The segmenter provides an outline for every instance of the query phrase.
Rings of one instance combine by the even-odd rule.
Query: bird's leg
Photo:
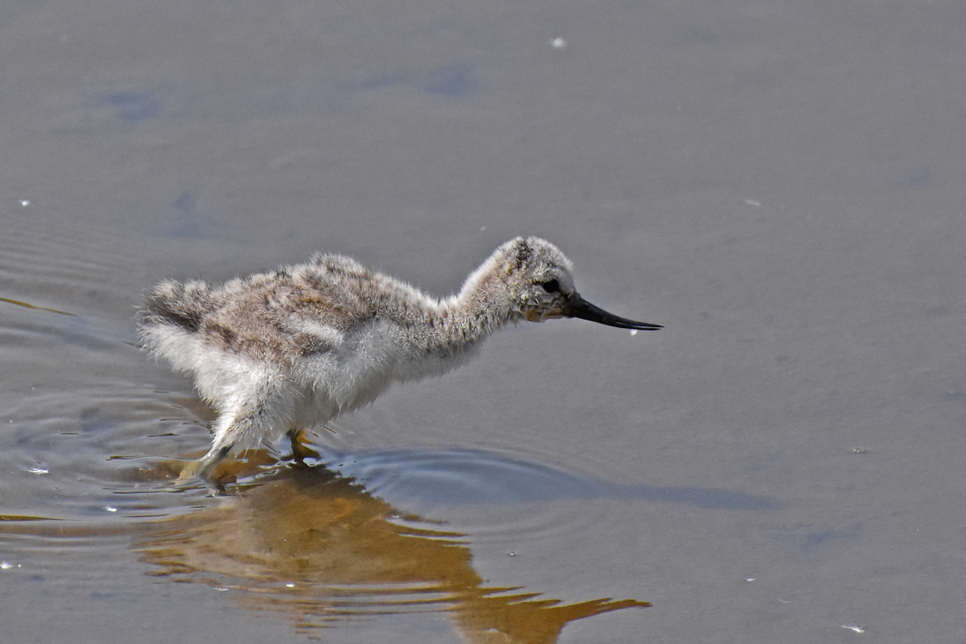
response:
[[[188,465],[182,472],[179,478],[205,477],[219,462],[237,448],[247,448],[257,444],[265,437],[270,435],[273,428],[283,424],[290,401],[286,394],[283,378],[265,378],[256,382],[249,390],[240,392],[226,405],[215,422],[212,448],[200,459]]]
[[[214,447],[203,457],[187,464],[181,472],[179,476],[179,480],[185,480],[197,477],[204,478],[208,472],[230,453],[232,449],[232,444],[219,447]]]
[[[318,459],[320,455],[316,451],[312,449],[303,441],[305,434],[305,429],[291,429],[288,434],[291,443],[293,459],[297,463],[304,466],[304,459],[309,458]]]

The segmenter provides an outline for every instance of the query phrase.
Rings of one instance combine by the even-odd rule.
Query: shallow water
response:
[[[667,642],[963,641],[966,636],[963,459],[966,454],[966,361],[963,357],[966,140],[962,125],[966,8],[953,2],[750,2],[447,4],[423,3],[118,3],[10,5],[0,9],[0,169],[5,192],[0,209],[0,640],[22,642],[174,641]],[[667,327],[634,335],[576,320],[523,325],[493,337],[474,363],[442,379],[398,386],[368,408],[310,433],[319,457],[298,468],[279,443],[227,466],[224,490],[173,482],[181,463],[206,451],[212,412],[182,379],[139,349],[133,314],[145,290],[164,277],[221,280],[328,251],[345,253],[439,295],[449,294],[496,245],[517,234],[545,235],[571,256],[583,296],[610,311]]]

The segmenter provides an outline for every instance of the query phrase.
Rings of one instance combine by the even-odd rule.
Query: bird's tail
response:
[[[159,284],[149,295],[145,306],[140,315],[142,326],[172,325],[193,333],[199,329],[206,313],[211,312],[216,306],[211,295],[211,288],[206,282],[194,281],[184,283],[168,280]]]

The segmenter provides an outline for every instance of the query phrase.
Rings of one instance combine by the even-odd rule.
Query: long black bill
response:
[[[659,325],[635,321],[614,315],[586,301],[578,294],[574,293],[571,297],[564,313],[568,317],[582,319],[613,327],[637,330],[658,330],[664,328]]]

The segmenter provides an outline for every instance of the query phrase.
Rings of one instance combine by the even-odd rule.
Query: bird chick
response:
[[[481,266],[471,273],[458,293],[445,299],[434,298],[401,281],[365,268],[349,257],[317,254],[308,262],[213,285],[202,281],[162,281],[150,294],[140,314],[140,331],[145,347],[183,373],[192,375],[197,389],[218,411],[211,450],[182,471],[182,478],[205,474],[223,458],[289,432],[295,445],[296,432],[323,423],[370,402],[394,383],[445,373],[472,358],[484,338],[507,323],[570,317],[631,330],[658,330],[661,326],[621,318],[584,301],[575,289],[571,262],[551,242],[535,237],[519,237],[502,244]]]

